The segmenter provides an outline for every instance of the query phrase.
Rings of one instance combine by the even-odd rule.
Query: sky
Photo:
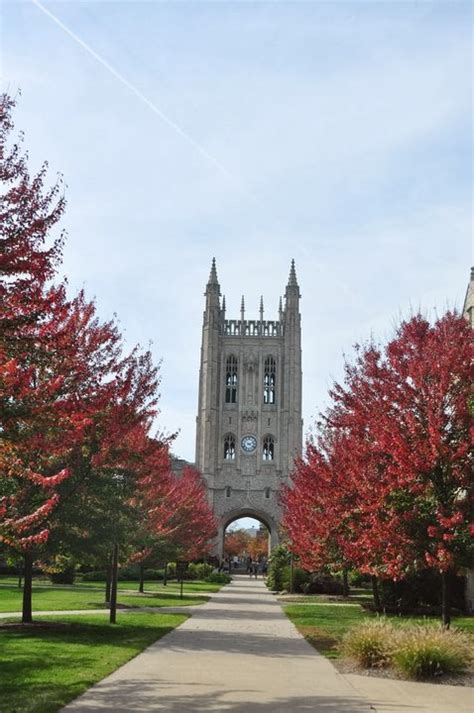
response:
[[[2,90],[18,96],[15,126],[24,133],[33,171],[48,159],[51,183],[62,172],[69,206],[62,223],[68,234],[61,273],[67,275],[71,292],[84,287],[105,320],[117,313],[128,347],[139,343],[161,361],[160,430],[178,434],[173,450],[179,456],[193,461],[203,298],[213,255],[230,319],[239,316],[241,294],[245,294],[248,318],[257,318],[260,295],[264,296],[266,318],[275,319],[293,257],[301,289],[304,422],[306,431],[327,403],[327,390],[342,374],[344,355],[350,358],[353,344],[367,339],[388,340],[398,319],[420,308],[430,317],[450,307],[462,307],[472,256],[472,5],[467,2],[341,2],[159,1],[69,0],[65,1],[3,0],[0,5],[0,69]]]

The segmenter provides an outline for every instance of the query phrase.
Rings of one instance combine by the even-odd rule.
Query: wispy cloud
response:
[[[207,151],[205,147],[198,142],[175,121],[166,114],[121,73],[99,54],[87,43],[73,31],[42,3],[37,0],[30,0],[33,4],[59,27],[73,40],[78,44],[104,68],[110,73],[142,102],[168,126],[174,131],[195,150],[223,174],[232,180],[235,178],[222,163]]]

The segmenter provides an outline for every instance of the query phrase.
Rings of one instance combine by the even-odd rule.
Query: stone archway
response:
[[[269,547],[271,549],[279,544],[278,522],[269,514],[254,508],[238,508],[225,513],[219,520],[217,540],[217,555],[222,562],[224,554],[224,549],[225,533],[228,526],[238,519],[246,517],[252,518],[258,521],[268,529],[269,535]]]

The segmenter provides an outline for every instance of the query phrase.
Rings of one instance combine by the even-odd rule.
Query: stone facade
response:
[[[196,466],[202,473],[207,483],[210,502],[218,519],[219,531],[216,553],[222,557],[225,528],[233,521],[244,516],[255,517],[269,528],[272,546],[278,543],[278,530],[281,514],[278,498],[280,487],[288,481],[295,456],[300,455],[302,447],[302,398],[300,293],[293,261],[285,294],[285,306],[280,298],[278,320],[264,320],[263,299],[260,304],[260,319],[246,321],[243,297],[240,319],[226,319],[225,299],[221,295],[214,259],[205,293],[206,301],[203,322],[196,441]]]

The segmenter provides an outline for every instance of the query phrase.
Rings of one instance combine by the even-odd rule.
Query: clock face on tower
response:
[[[246,453],[251,453],[255,450],[257,446],[257,442],[256,438],[252,435],[247,435],[241,438],[241,446],[242,450]]]

